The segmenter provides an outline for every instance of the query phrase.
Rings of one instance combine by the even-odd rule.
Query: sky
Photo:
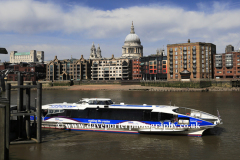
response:
[[[240,0],[221,0],[217,1],[205,0],[130,0],[46,0],[0,0],[0,47],[7,48],[8,54],[6,55],[0,54],[0,58],[2,62],[9,61],[10,51],[27,52],[31,50],[44,51],[45,55],[45,60],[53,60],[56,55],[60,59],[80,58],[82,54],[85,59],[89,59],[92,42],[97,47],[99,43],[103,57],[110,58],[113,53],[116,58],[121,56],[125,38],[130,32],[131,25],[133,20],[135,32],[139,37],[143,46],[143,55],[147,56],[151,54],[155,54],[157,49],[166,48],[167,44],[184,43],[189,39],[193,42],[204,42],[216,44],[217,49],[217,53],[224,53],[226,45],[232,44],[236,50],[240,48]]]

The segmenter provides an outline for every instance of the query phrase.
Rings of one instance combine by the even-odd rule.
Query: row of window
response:
[[[182,51],[182,49],[185,50],[189,50],[192,48],[189,46],[187,47],[179,47],[179,50]],[[206,51],[211,50],[211,47],[207,46],[203,47],[205,46],[201,46],[201,49],[204,50],[205,48]],[[176,47],[175,46],[174,51],[178,51],[178,47]],[[193,46],[192,49],[195,50],[196,48],[196,46]],[[169,51],[173,51],[173,48],[170,48]]]

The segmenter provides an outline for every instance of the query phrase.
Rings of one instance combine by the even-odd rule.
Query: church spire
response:
[[[129,33],[134,34],[135,34],[133,23],[133,22],[132,20],[131,32]]]

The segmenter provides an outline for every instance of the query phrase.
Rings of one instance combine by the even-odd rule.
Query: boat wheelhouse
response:
[[[146,133],[169,134],[180,134],[192,136],[201,136],[206,129],[215,127],[216,125],[221,123],[221,118],[201,111],[188,108],[174,106],[162,105],[149,105],[145,104],[141,105],[130,105],[122,103],[118,104],[114,104],[109,98],[84,98],[76,103],[57,103],[45,105],[42,106],[43,118],[43,127],[58,128],[62,128],[74,130],[95,131],[113,132],[134,133]]]

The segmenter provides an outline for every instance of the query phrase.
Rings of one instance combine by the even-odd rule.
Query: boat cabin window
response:
[[[88,102],[91,106],[93,104],[98,105],[96,104],[103,105],[110,105],[114,103],[110,100],[103,101],[93,100],[89,100],[89,102]]]
[[[49,109],[48,112],[48,114],[57,114],[65,112],[63,111],[65,110],[61,110],[57,109],[59,110],[53,109]]]
[[[174,119],[175,117],[176,119],[175,115],[166,113],[152,112],[151,115],[151,120],[154,121],[163,121],[168,120],[173,121]]]

